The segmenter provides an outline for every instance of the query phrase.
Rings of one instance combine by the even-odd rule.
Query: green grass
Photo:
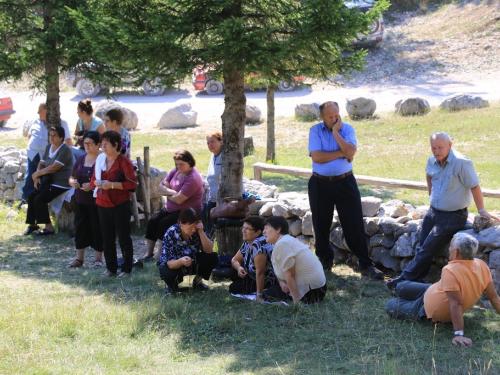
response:
[[[0,303],[0,370],[2,374],[151,374],[158,373],[181,374],[496,374],[500,368],[500,317],[487,310],[476,308],[465,315],[465,330],[475,343],[472,348],[458,348],[451,345],[451,325],[429,325],[390,320],[384,312],[384,305],[391,295],[382,282],[369,281],[345,266],[338,266],[327,276],[328,292],[324,302],[311,306],[263,305],[231,297],[227,292],[228,282],[210,282],[211,290],[205,293],[189,293],[165,299],[156,266],[148,262],[143,270],[134,271],[132,278],[122,282],[112,279],[102,279],[99,275],[101,271],[88,268],[65,269],[63,265],[73,257],[73,243],[63,231],[53,237],[41,239],[19,235],[25,227],[22,214],[10,221],[5,220],[9,207],[3,204],[0,208],[0,288],[2,295]],[[135,231],[134,244],[142,242],[141,231]],[[85,262],[91,264],[91,253],[87,252]]]
[[[87,267],[92,263],[91,252],[87,251],[84,269],[65,269],[64,265],[74,256],[74,242],[63,231],[52,237],[39,239],[20,235],[25,228],[24,214],[7,221],[8,205],[2,204],[0,211],[0,374],[150,374],[157,373],[182,374],[500,374],[500,317],[492,311],[476,308],[465,314],[465,330],[475,343],[470,349],[451,346],[451,325],[426,325],[390,320],[383,311],[390,294],[383,283],[361,278],[347,266],[338,266],[327,276],[328,290],[325,302],[314,306],[262,305],[230,297],[227,292],[228,282],[210,282],[211,290],[205,294],[191,293],[165,299],[156,266],[149,263],[127,280],[101,279],[99,271]],[[448,114],[434,110],[426,117],[403,118],[390,114],[382,114],[376,120],[351,122],[356,128],[359,145],[354,167],[357,174],[423,181],[425,164],[430,152],[428,137],[433,131],[447,131],[453,136],[455,148],[470,157],[475,163],[483,188],[498,189],[500,176],[497,120],[500,116],[500,104],[494,103],[491,108]],[[182,146],[191,150],[197,159],[199,170],[206,171],[208,156],[202,125],[192,129],[157,131],[152,135],[133,133],[133,157],[141,156],[143,146],[149,145],[152,166],[167,170],[173,167],[172,153]],[[307,146],[308,129],[312,123],[286,118],[277,118],[277,152],[279,164],[310,167]],[[363,195],[372,194],[386,199],[399,198],[414,204],[427,204],[425,193],[403,189],[391,190],[361,185]],[[256,152],[245,159],[245,176],[253,177],[252,163],[265,160],[265,125],[247,127],[254,138]],[[283,190],[306,191],[307,179],[264,173],[264,182],[276,184]],[[10,136],[0,138],[0,146],[25,145],[25,140]],[[133,232],[136,254],[145,246],[141,230]],[[490,198],[485,205],[489,209],[500,209],[500,202]]]

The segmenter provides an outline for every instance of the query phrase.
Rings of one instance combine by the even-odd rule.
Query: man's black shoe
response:
[[[362,275],[367,276],[374,279],[378,279],[379,280],[384,278],[384,276],[383,272],[379,270],[372,265],[360,271]]]
[[[398,283],[404,280],[405,280],[402,276],[398,276],[398,277],[393,278],[386,283],[387,288],[390,290],[391,290],[395,289]]]

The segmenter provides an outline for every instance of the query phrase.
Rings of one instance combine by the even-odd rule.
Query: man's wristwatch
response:
[[[456,330],[458,331],[454,331],[454,336],[464,336],[464,334],[463,330]]]
[[[114,189],[114,183],[112,183],[112,189]]]

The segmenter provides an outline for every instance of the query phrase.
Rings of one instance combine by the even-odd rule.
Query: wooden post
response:
[[[145,146],[144,149],[144,170],[145,182],[145,186],[147,193],[145,196],[144,209],[145,207],[145,221],[147,226],[147,222],[148,223],[151,216],[151,204],[150,199],[151,201],[151,196],[150,191],[151,193],[150,184],[150,163],[149,150],[149,146]]]
[[[131,196],[133,209],[133,213],[135,224],[137,228],[140,228],[140,222],[138,208],[136,193],[135,192],[131,192]]]
[[[150,205],[147,190],[146,192],[146,187],[144,173],[144,168],[142,164],[141,159],[140,157],[137,157],[137,164],[139,172],[139,182],[142,190],[144,202],[144,206],[145,218],[150,209]]]

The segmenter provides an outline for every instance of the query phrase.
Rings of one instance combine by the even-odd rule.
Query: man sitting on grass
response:
[[[471,309],[481,296],[484,291],[499,315],[500,313],[500,299],[493,284],[490,269],[483,260],[473,258],[478,248],[478,241],[473,237],[465,233],[458,233],[453,236],[449,249],[449,264],[442,269],[442,279],[433,285],[404,280],[398,283],[396,288],[397,296],[386,303],[386,311],[392,318],[420,321],[432,320],[432,322],[441,322],[445,323],[452,322],[454,330],[454,337],[451,344],[466,346],[472,345],[472,340],[464,336],[464,322],[463,313]]]

